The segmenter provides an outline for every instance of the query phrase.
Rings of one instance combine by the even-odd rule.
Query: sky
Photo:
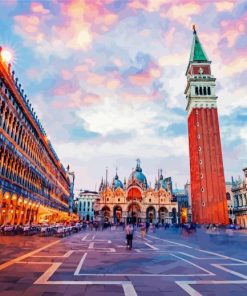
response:
[[[140,157],[142,170],[153,187],[158,168],[163,168],[164,177],[171,176],[175,187],[182,188],[189,178],[189,160],[186,103],[184,92],[186,84],[185,73],[189,58],[193,35],[192,24],[196,24],[197,32],[204,49],[212,63],[212,72],[216,78],[219,116],[225,173],[226,180],[243,175],[242,168],[246,167],[247,135],[247,1],[179,0],[45,0],[41,1],[21,0],[0,0],[0,46],[10,48],[14,53],[13,68],[61,161],[65,167],[69,164],[76,175],[75,188],[77,193],[79,189],[98,189],[102,177],[108,167],[108,181],[113,179],[117,167],[120,179],[128,178],[136,164],[136,159]]]

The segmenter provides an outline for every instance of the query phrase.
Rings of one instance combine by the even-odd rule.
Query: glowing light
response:
[[[11,51],[7,49],[2,49],[1,54],[2,60],[6,63],[10,63],[13,59],[13,55]]]

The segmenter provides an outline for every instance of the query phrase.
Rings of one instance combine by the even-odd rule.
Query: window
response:
[[[151,199],[149,199],[149,202],[151,202]]]
[[[200,95],[202,95],[202,87],[200,87],[199,90]]]
[[[211,89],[212,88],[208,87],[208,95],[211,95]]]
[[[120,198],[118,198],[118,202],[120,202]]]
[[[107,201],[109,201],[109,198],[107,198]]]
[[[195,94],[198,95],[199,94],[197,85],[195,88]]]
[[[203,87],[203,94],[206,95],[207,93],[206,87]]]
[[[226,198],[227,200],[231,200],[231,196],[229,192],[226,193]]]

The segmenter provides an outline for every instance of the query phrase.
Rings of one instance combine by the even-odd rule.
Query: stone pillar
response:
[[[24,211],[22,219],[22,223],[23,225],[26,224],[27,213],[28,207],[27,205],[25,208],[24,206]]]

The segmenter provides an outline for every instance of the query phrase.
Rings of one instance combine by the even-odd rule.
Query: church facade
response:
[[[132,171],[127,181],[122,182],[119,178],[117,172],[110,186],[107,181],[102,180],[99,190],[99,197],[95,202],[94,207],[96,215],[96,220],[108,221],[116,223],[125,222],[139,223],[147,221],[151,223],[177,223],[177,217],[178,207],[177,202],[173,200],[172,193],[172,187],[171,178],[164,178],[161,171],[157,179],[156,179],[154,188],[148,185],[146,177],[143,173],[140,164],[140,160],[137,160],[136,169]]]

